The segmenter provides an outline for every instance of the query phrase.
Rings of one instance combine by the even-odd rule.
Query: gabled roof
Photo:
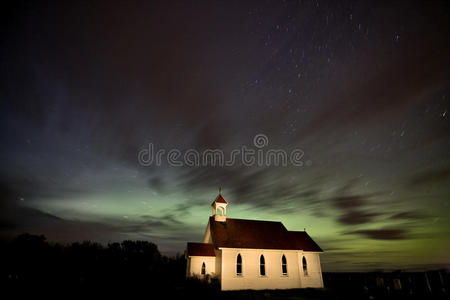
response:
[[[194,243],[188,242],[187,245],[187,255],[190,256],[215,256],[214,246],[213,244],[203,243]]]
[[[288,231],[288,234],[289,238],[297,249],[301,249],[305,251],[314,251],[323,252],[323,251],[313,239],[304,231]]]
[[[219,194],[216,198],[211,205],[212,207],[216,201],[218,203],[223,203],[227,204],[229,203],[225,200],[221,194]]]
[[[214,217],[210,217],[209,222],[210,230],[213,243],[216,248],[240,248],[263,249],[301,250],[308,251],[315,251],[322,252],[322,250],[311,238],[306,232],[298,231],[288,231],[281,222],[251,220],[227,218],[224,222],[215,221]]]

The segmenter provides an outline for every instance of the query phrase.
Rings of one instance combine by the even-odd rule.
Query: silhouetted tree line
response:
[[[36,287],[53,290],[56,288],[68,290],[77,290],[85,288],[104,289],[108,291],[121,289],[146,290],[150,292],[168,288],[173,289],[184,284],[185,278],[185,260],[184,256],[167,257],[160,254],[156,245],[146,241],[135,241],[127,240],[120,243],[111,243],[105,246],[91,241],[77,242],[66,245],[49,243],[43,235],[23,234],[8,242],[2,242],[0,255],[2,283],[6,283],[10,289],[21,289],[25,287]]]

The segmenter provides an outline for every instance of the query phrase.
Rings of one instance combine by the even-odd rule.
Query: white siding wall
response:
[[[220,281],[221,274],[222,263],[221,265],[222,258],[222,251],[220,250],[215,250],[216,257],[215,260],[215,274],[218,278]]]
[[[221,271],[221,290],[228,290],[259,289],[287,289],[307,287],[323,287],[319,257],[318,253],[304,253],[308,263],[308,276],[304,276],[301,261],[303,255],[303,251],[289,250],[269,250],[247,249],[222,248]],[[236,259],[239,252],[242,258],[242,276],[236,275]],[[264,255],[266,272],[265,276],[260,276],[260,254]],[[288,275],[282,275],[282,255],[286,255]]]
[[[318,253],[304,252],[299,252],[299,262],[302,263],[303,255],[306,259],[307,263],[307,271],[308,275],[303,274],[303,265],[301,264],[301,270],[302,275],[303,287],[307,287],[322,288],[323,286],[323,282],[320,262],[320,258]]]
[[[191,256],[189,257],[188,258],[188,266],[189,272],[188,276],[202,276],[201,274],[201,270],[203,262],[205,263],[206,269],[205,268],[206,274],[204,275],[208,274],[212,276],[216,276],[216,257],[209,256],[205,257],[201,256]]]

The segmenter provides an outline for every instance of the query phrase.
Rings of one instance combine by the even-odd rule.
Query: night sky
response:
[[[1,11],[0,80],[0,233],[6,239],[24,232],[45,235],[49,241],[65,243],[87,239],[104,243],[133,239],[153,241],[166,254],[183,253],[187,241],[201,241],[219,185],[228,203],[227,217],[281,221],[290,230],[306,230],[326,252],[321,257],[324,271],[365,271],[377,269],[425,269],[450,266],[450,55],[450,6],[448,1],[375,1],[371,2],[325,1],[136,1],[73,1],[11,1]],[[253,139],[258,133],[267,136],[268,144],[264,149],[303,150],[303,166],[231,165],[172,166],[168,163],[141,165],[137,154],[151,143],[157,149],[197,150],[220,149],[226,154],[243,146],[256,150]]]

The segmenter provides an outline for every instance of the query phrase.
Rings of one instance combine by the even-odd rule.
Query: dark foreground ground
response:
[[[216,299],[312,299],[411,299],[449,299],[449,292],[448,294],[449,282],[448,273],[444,270],[437,270],[425,272],[391,272],[387,273],[383,272],[359,273],[324,273],[323,275],[325,288],[321,289],[274,290],[256,291],[221,292],[213,293],[203,290],[205,288],[198,286],[198,294],[209,295],[214,294]],[[202,283],[192,281],[186,288],[191,289],[189,294],[195,295],[195,285]]]
[[[168,281],[155,284],[140,281],[135,283],[123,282],[113,282],[109,284],[101,281],[68,283],[63,281],[48,282],[44,283],[38,280],[39,284],[35,282],[15,281],[6,281],[6,288],[2,290],[9,295],[20,297],[25,296],[52,298],[102,298],[147,299],[257,299],[301,299],[308,300],[331,299],[335,300],[370,299],[449,299],[448,287],[443,286],[437,281],[429,280],[429,287],[424,277],[440,277],[439,272],[443,274],[443,280],[448,283],[448,275],[444,271],[431,271],[426,273],[342,273],[324,274],[325,287],[324,289],[267,290],[257,291],[250,290],[242,291],[220,291],[218,283],[209,283],[195,279],[191,279],[172,283]]]
[[[10,296],[2,299],[12,299],[24,296],[51,298],[90,298],[159,299],[274,299],[340,299],[344,300],[359,299],[449,299],[449,279],[448,272],[444,270],[411,273],[405,272],[337,273],[323,273],[325,289],[273,290],[255,291],[220,292],[218,280],[185,279],[185,260],[183,256],[169,258],[161,255],[155,244],[141,241],[126,241],[105,246],[90,242],[75,243],[68,245],[49,244],[44,237],[24,234],[11,241],[0,243],[0,294]]]
[[[69,298],[91,298],[158,299],[287,299],[302,299],[306,300],[323,299],[343,300],[362,299],[449,299],[448,289],[444,288],[431,289],[419,287],[390,289],[386,286],[382,287],[360,285],[361,280],[374,278],[372,273],[358,273],[358,279],[354,280],[348,277],[349,274],[336,274],[324,274],[328,282],[330,277],[343,284],[339,286],[328,285],[323,289],[268,290],[256,291],[249,290],[243,291],[220,291],[217,285],[213,285],[195,280],[186,280],[173,285],[169,282],[156,285],[151,283],[139,282],[135,284],[115,282],[109,284],[102,282],[69,283],[58,281],[42,283],[30,282],[15,282],[7,281],[1,283],[3,293],[14,298],[31,297],[56,298],[60,299]],[[410,275],[418,277],[424,276],[424,273],[405,273],[400,277],[408,279]],[[376,278],[390,278],[393,273],[385,273]],[[427,274],[436,274],[435,270]]]

